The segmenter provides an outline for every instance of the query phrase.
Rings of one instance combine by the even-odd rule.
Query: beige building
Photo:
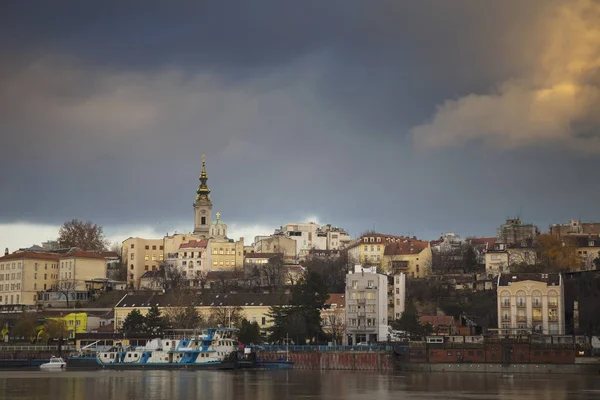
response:
[[[122,257],[123,263],[127,265],[127,281],[128,287],[133,288],[139,287],[139,278],[147,271],[152,270],[156,270],[160,264],[164,259],[164,239],[159,239],[127,238],[122,244]]]
[[[350,242],[350,237],[344,229],[333,226],[329,224],[325,225],[320,225],[314,222],[306,223],[292,223],[282,226],[276,230],[273,236],[283,235],[295,241],[296,245],[296,255],[299,259],[303,259],[308,256],[310,250],[316,249],[323,250],[337,250],[342,248]],[[255,244],[259,241],[255,239]]]
[[[177,266],[182,272],[183,276],[192,281],[199,278],[203,273],[206,274],[210,268],[210,255],[207,249],[209,240],[203,239],[205,240],[192,240],[181,244],[178,253],[178,262]]]
[[[579,236],[572,239],[576,247],[575,251],[581,262],[581,270],[592,270],[596,269],[596,260],[600,258],[600,236],[596,235],[592,235],[588,236]]]
[[[573,235],[588,235],[598,237],[600,234],[600,223],[590,223],[582,222],[579,220],[570,220],[568,224],[555,224],[551,225],[550,230],[550,234],[560,238]]]
[[[382,262],[383,271],[394,274],[404,273],[407,277],[414,278],[422,278],[428,276],[431,270],[432,258],[432,252],[429,242],[406,238],[387,244],[384,251],[383,264]]]
[[[158,292],[141,292],[133,294],[129,294],[123,297],[114,307],[115,332],[119,330],[128,314],[136,308],[144,315],[148,312],[150,306],[157,305],[162,314],[168,314],[171,309],[180,307],[184,308],[189,304],[194,305],[197,311],[206,319],[217,310],[233,313],[233,309],[238,309],[241,316],[251,322],[257,322],[262,331],[273,325],[269,315],[270,306],[285,305],[289,303],[289,295],[270,293],[230,293],[225,295],[221,294],[205,293],[199,295],[195,294],[185,298],[185,304],[178,304],[178,300],[173,294]]]
[[[293,261],[297,260],[297,254],[296,241],[284,235],[274,235],[269,237],[257,238],[253,246],[253,253],[281,253],[286,261]]]
[[[79,250],[75,250],[67,253],[61,256],[59,263],[58,279],[57,284],[59,289],[63,285],[67,284],[70,291],[80,291],[87,290],[86,281],[91,281],[97,279],[106,279],[107,271],[106,260],[102,255]]]
[[[6,255],[0,258],[0,304],[10,304],[35,305],[36,303],[39,291],[50,290],[57,281],[59,272],[59,255],[50,253],[41,253],[26,251]]]
[[[500,335],[517,335],[535,332],[540,334],[559,335],[565,335],[564,288],[561,274],[525,273],[499,274],[497,283],[498,309],[498,326]]]
[[[349,243],[347,247],[348,259],[352,264],[371,265],[381,265],[386,247],[388,244],[407,239],[407,238],[400,236],[396,236],[376,233],[367,233]]]

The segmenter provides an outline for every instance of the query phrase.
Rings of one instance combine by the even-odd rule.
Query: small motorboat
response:
[[[66,362],[61,358],[52,356],[48,362],[41,365],[40,366],[41,369],[50,370],[62,370],[66,369]]]

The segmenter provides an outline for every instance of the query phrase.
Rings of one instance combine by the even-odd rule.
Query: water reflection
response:
[[[5,371],[0,374],[0,399],[60,399],[113,400],[136,399],[154,400],[158,399],[281,400],[287,398],[310,397],[314,399],[445,399],[504,399],[508,400],[531,399],[550,399],[555,400],[600,398],[600,379],[595,376],[557,375],[533,375],[446,373],[408,373],[380,374],[375,372],[325,371],[242,371],[238,372],[204,371],[112,371],[78,372]]]

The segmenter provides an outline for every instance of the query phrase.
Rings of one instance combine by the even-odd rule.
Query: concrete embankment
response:
[[[288,353],[288,356],[294,363],[293,369],[330,370],[360,370],[383,371],[390,371],[394,370],[395,366],[394,358],[390,352],[380,351],[371,351],[367,352],[359,351],[294,351]],[[287,354],[280,352],[261,352],[260,355],[262,359],[271,359],[275,360],[281,357],[285,357]]]
[[[397,369],[404,371],[439,372],[458,372],[481,373],[522,374],[575,374],[596,375],[600,374],[600,364],[494,364],[490,363],[482,364],[458,363],[447,364],[443,363],[397,363]]]

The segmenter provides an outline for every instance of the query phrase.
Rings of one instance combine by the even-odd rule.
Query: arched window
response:
[[[526,295],[525,291],[519,290],[516,295],[517,297],[517,307],[526,307]]]
[[[535,308],[541,307],[542,305],[542,295],[541,291],[537,290],[534,290],[532,294],[532,306]]]
[[[503,291],[501,294],[501,306],[504,307],[510,307],[510,293],[507,291]]]

